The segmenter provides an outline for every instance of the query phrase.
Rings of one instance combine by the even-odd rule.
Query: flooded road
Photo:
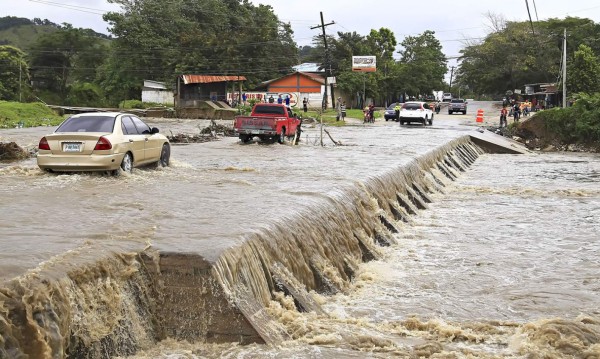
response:
[[[600,156],[589,154],[539,153],[528,155],[482,155],[454,181],[446,179],[443,192],[431,194],[431,203],[407,221],[396,221],[395,245],[380,248],[381,258],[359,265],[349,286],[332,296],[310,292],[326,313],[299,313],[292,297],[276,292],[267,310],[284,328],[290,338],[277,346],[191,343],[169,339],[140,350],[129,358],[200,358],[205,357],[260,358],[316,357],[335,358],[391,357],[480,358],[509,357],[600,357],[600,262],[598,258],[600,231]],[[400,127],[395,121],[330,129],[332,135],[346,146],[316,146],[319,128],[307,128],[305,141],[298,147],[253,144],[240,145],[234,137],[210,143],[173,146],[173,167],[160,170],[141,170],[120,178],[92,175],[66,175],[42,174],[31,161],[0,169],[0,231],[0,271],[3,281],[44,266],[74,267],[108,253],[134,251],[152,247],[160,250],[200,253],[211,261],[253,234],[310,213],[316,226],[325,204],[339,201],[338,193],[378,178],[471,131],[474,116],[438,115],[432,128],[416,126]],[[29,135],[35,143],[39,129],[1,132],[3,142],[12,137],[25,144]],[[162,129],[194,131],[195,121],[169,121],[155,124]]]
[[[115,178],[97,174],[45,174],[38,169],[34,159],[0,169],[0,208],[1,248],[11,248],[0,253],[0,280],[6,280],[68,251],[82,248],[87,252],[136,250],[149,245],[172,250],[197,251],[216,259],[222,249],[230,247],[243,235],[264,222],[273,221],[298,207],[309,206],[314,198],[321,199],[330,192],[346,187],[407,163],[416,157],[473,129],[460,126],[459,115],[447,123],[425,128],[417,126],[401,127],[395,122],[332,128],[331,135],[345,145],[337,147],[325,136],[326,147],[318,147],[320,132],[305,125],[304,142],[298,147],[256,144],[240,145],[238,138],[223,138],[219,141],[204,144],[174,145],[172,151],[172,167],[161,170],[137,170],[130,176]],[[23,146],[34,146],[45,133],[51,132],[51,128],[3,130],[1,141],[14,141]],[[161,120],[154,124],[163,131],[197,133],[199,123],[207,125],[207,121],[182,120],[178,121]]]

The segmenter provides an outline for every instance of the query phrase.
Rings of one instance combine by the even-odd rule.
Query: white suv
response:
[[[426,124],[432,125],[434,113],[428,104],[424,102],[407,102],[402,105],[399,116],[399,120],[401,125],[412,122],[418,122],[423,124],[423,126],[428,125]]]

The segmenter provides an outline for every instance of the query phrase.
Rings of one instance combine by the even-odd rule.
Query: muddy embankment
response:
[[[550,130],[546,124],[544,119],[534,114],[530,117],[522,118],[516,126],[503,128],[493,127],[487,128],[492,132],[517,141],[521,143],[531,150],[548,152],[557,151],[584,152],[600,152],[600,143],[566,143],[560,139],[560,135]]]
[[[151,247],[140,253],[105,254],[100,259],[98,253],[66,253],[60,261],[50,261],[20,277],[3,284],[0,290],[0,358],[107,358],[133,354],[167,338],[190,341],[276,344],[290,338],[290,332],[266,311],[270,301],[283,294],[291,296],[297,311],[324,313],[311,291],[326,295],[347,291],[359,265],[382,257],[382,246],[396,245],[393,235],[419,211],[427,208],[433,193],[441,193],[485,151],[469,137],[465,136],[436,149],[407,165],[371,179],[348,190],[335,192],[308,211],[248,233],[237,246],[224,251],[216,261],[208,261],[199,253],[158,252]],[[69,256],[89,256],[88,265],[74,268],[69,265]]]

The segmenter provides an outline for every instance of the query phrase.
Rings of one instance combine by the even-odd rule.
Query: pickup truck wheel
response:
[[[279,136],[278,143],[283,144],[285,143],[286,139],[285,132],[285,128],[282,128],[281,132]]]
[[[239,137],[242,143],[246,143],[250,141],[251,137],[252,136],[246,135],[240,135]]]

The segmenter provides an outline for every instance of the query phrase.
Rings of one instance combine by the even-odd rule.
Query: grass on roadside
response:
[[[336,121],[337,111],[333,109],[329,109],[322,113],[323,123],[329,126],[343,126],[347,123],[343,121]],[[346,109],[346,118],[352,118],[362,120],[364,117],[363,111],[360,109]],[[319,113],[315,110],[308,109],[307,113],[302,112],[296,112],[304,118],[312,118],[319,119]],[[376,120],[383,117],[379,111],[375,111],[375,116]]]
[[[27,103],[0,101],[0,129],[7,128],[15,128],[20,126],[24,127],[47,126],[54,126],[60,124],[64,118],[58,115],[52,110],[41,103]]]

